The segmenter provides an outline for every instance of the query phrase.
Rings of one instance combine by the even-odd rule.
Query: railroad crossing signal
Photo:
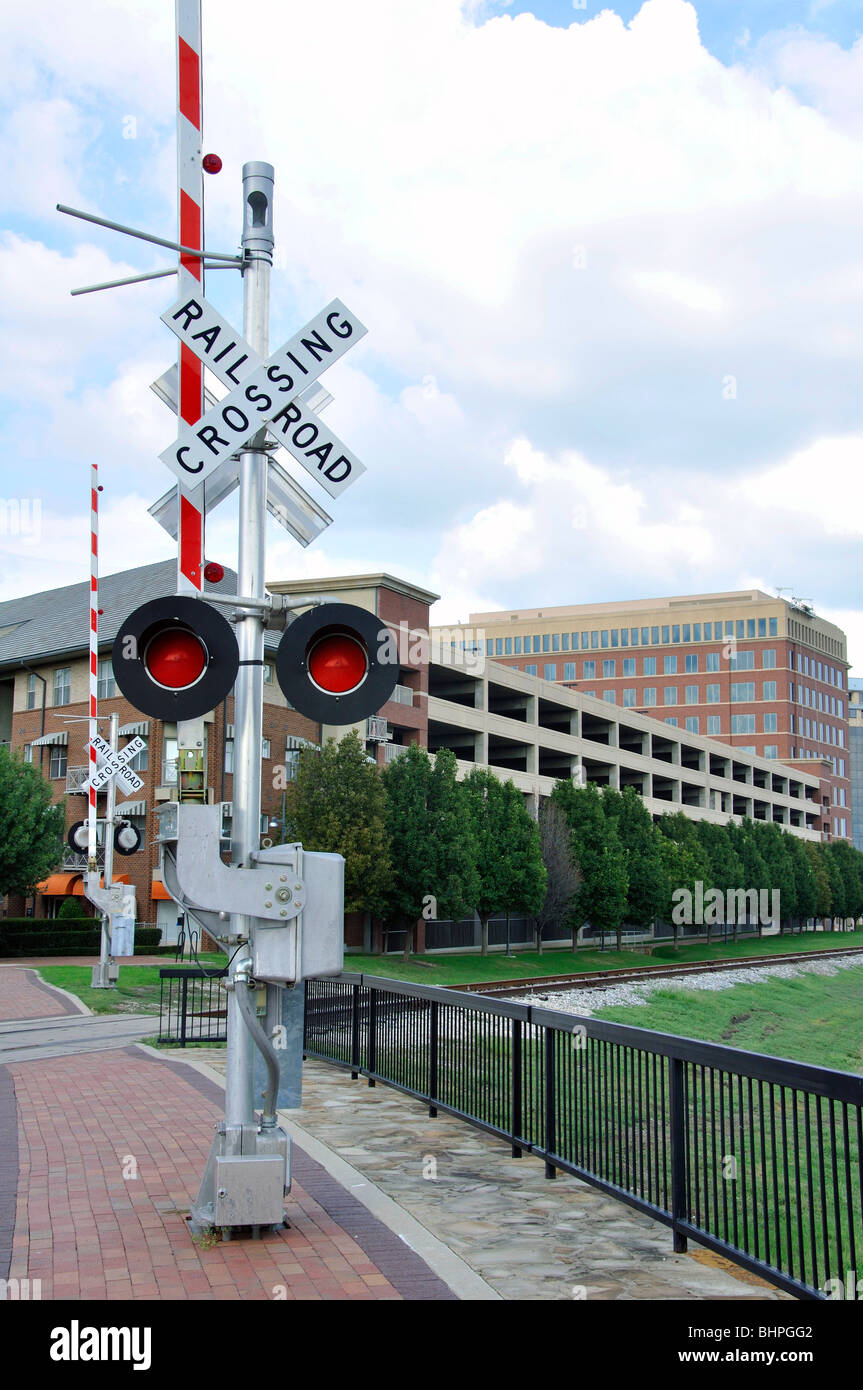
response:
[[[130,614],[119,629],[113,645],[112,662],[115,679],[123,694],[137,710],[161,720],[176,721],[195,719],[214,709],[230,692],[236,680],[240,661],[237,641],[229,622],[212,607],[186,595],[148,601]]]
[[[392,659],[388,630],[375,615],[354,605],[334,603],[308,610],[288,627],[280,643],[276,658],[276,674],[281,689],[291,704],[309,718],[321,723],[340,725],[351,724],[377,712],[389,697],[396,683],[399,670],[398,661]]]
[[[96,734],[91,741],[96,750],[97,759],[101,764],[91,776],[87,784],[88,789],[92,787],[97,791],[104,787],[115,777],[130,791],[141,790],[143,783],[126,765],[146,747],[146,741],[139,736],[133,737],[122,750],[114,751],[109,742]]]

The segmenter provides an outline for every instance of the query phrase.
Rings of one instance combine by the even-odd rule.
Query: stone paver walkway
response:
[[[470,1266],[504,1299],[528,1300],[567,1299],[657,1300],[716,1299],[787,1300],[789,1296],[693,1243],[688,1254],[674,1255],[669,1229],[576,1178],[561,1173],[551,1182],[544,1177],[544,1164],[528,1155],[513,1161],[507,1144],[442,1112],[432,1120],[423,1104],[385,1086],[369,1087],[365,1080],[351,1080],[348,1072],[311,1059],[304,1064],[303,1110],[282,1112],[282,1122],[321,1162],[332,1152],[348,1167],[335,1169],[363,1200],[382,1192]],[[224,1068],[224,1051],[196,1052],[194,1065],[209,1071]]]

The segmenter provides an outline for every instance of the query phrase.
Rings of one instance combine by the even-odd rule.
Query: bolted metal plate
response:
[[[215,1157],[214,1219],[217,1226],[275,1225],[283,1220],[286,1171],[285,1157],[279,1153],[260,1154]]]

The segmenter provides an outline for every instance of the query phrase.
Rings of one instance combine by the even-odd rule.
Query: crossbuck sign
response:
[[[332,496],[337,496],[366,470],[358,458],[296,397],[368,332],[337,298],[264,362],[201,295],[183,298],[162,316],[165,323],[227,385],[238,383],[195,424],[183,426],[176,442],[159,456],[183,483],[203,481],[222,461],[242,448],[265,424]]]
[[[138,736],[133,737],[120,752],[114,751],[108,741],[97,734],[92,741],[101,765],[91,776],[87,785],[94,788],[98,791],[115,777],[130,793],[141,789],[143,782],[127,766],[128,762],[146,747],[146,740]]]

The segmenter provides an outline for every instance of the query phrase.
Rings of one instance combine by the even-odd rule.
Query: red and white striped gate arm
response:
[[[90,512],[91,526],[90,555],[89,690],[89,745],[88,750],[89,778],[98,770],[95,740],[98,733],[97,709],[98,655],[98,469],[94,463],[91,467],[91,501]],[[91,785],[88,790],[88,872],[95,872],[97,868],[96,858],[97,848],[97,789]]]
[[[178,124],[178,192],[179,242],[183,246],[203,251],[202,88],[201,34],[201,0],[176,0]],[[178,559],[178,593],[201,589],[204,548],[204,516],[179,484]],[[195,424],[203,414],[204,371],[202,362],[184,345],[180,343],[178,366],[178,417],[187,424]],[[180,255],[178,272],[179,296],[194,291],[202,295],[204,288],[203,264],[199,258]]]

